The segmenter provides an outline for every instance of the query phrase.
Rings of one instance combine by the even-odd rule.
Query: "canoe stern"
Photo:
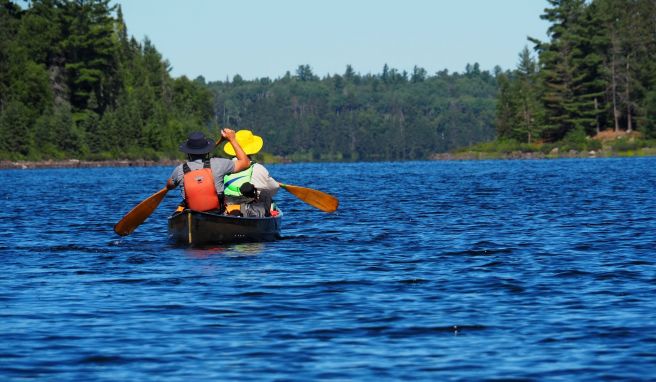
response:
[[[279,239],[282,219],[282,213],[275,217],[255,218],[231,216],[205,212],[199,212],[188,210],[173,213],[169,218],[168,222],[169,242],[186,245],[199,245],[219,243],[228,243],[270,241]]]

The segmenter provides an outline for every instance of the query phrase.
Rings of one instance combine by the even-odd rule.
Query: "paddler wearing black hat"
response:
[[[170,178],[167,183],[167,188],[172,189],[180,186],[186,206],[192,210],[203,211],[217,210],[222,213],[225,207],[223,194],[224,190],[224,176],[233,173],[242,171],[250,167],[250,161],[237,140],[234,131],[230,129],[222,129],[221,134],[234,148],[237,160],[231,160],[223,158],[210,157],[210,153],[215,149],[215,142],[206,138],[202,132],[194,132],[189,135],[187,141],[178,146],[181,151],[187,154],[187,161],[174,169]]]

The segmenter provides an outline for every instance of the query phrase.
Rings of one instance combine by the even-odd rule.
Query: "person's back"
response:
[[[260,192],[252,183],[245,183],[240,188],[242,195],[249,198],[249,201],[241,204],[240,209],[242,216],[249,217],[266,217],[271,216],[271,205],[272,201],[270,197],[265,193]]]
[[[251,161],[249,168],[241,172],[224,177],[224,181],[226,186],[226,201],[228,204],[241,205],[240,209],[244,216],[252,216],[252,211],[258,211],[265,210],[268,217],[272,201],[279,188],[279,183],[272,178],[266,168],[261,164]],[[248,130],[240,130],[236,135],[236,139],[241,146],[248,157],[257,154],[261,149],[263,145],[263,141],[261,137],[254,135]],[[241,187],[247,184],[251,184],[255,188],[257,197],[244,195],[241,189]],[[224,147],[224,152],[234,157],[235,151],[231,144],[227,143]]]

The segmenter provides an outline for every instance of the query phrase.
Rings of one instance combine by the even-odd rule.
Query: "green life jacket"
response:
[[[236,197],[241,196],[240,188],[243,184],[247,182],[251,182],[253,170],[254,163],[252,163],[249,168],[240,172],[227,175],[224,176],[224,194],[227,196],[232,196]]]

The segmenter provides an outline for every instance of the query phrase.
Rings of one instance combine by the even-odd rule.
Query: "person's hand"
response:
[[[176,185],[174,183],[172,178],[169,178],[167,182],[166,187],[169,190],[171,190],[176,188]]]
[[[225,128],[223,130],[222,128],[221,134],[224,138],[231,142],[235,139],[235,131],[231,129]]]
[[[221,131],[222,136],[229,141],[233,148],[234,148],[237,160],[234,168],[232,172],[238,172],[242,171],[246,169],[250,166],[250,160],[237,140],[235,131],[227,128],[226,128]]]

